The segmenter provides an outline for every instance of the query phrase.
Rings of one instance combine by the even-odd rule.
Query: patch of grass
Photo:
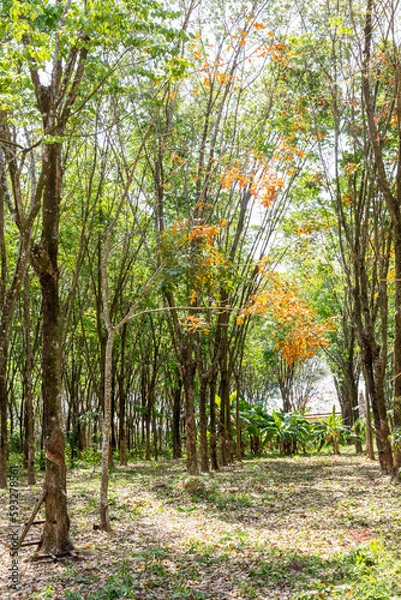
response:
[[[62,597],[63,600],[90,600],[117,600],[125,598],[135,598],[135,587],[136,589],[135,581],[132,575],[125,570],[121,570],[114,576],[108,577],[107,580],[100,590],[90,593],[86,596],[82,596],[77,592],[67,589]]]

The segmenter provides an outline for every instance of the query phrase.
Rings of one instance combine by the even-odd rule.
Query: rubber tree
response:
[[[394,387],[393,406],[395,428],[401,425],[401,211],[399,199],[401,192],[401,157],[400,148],[401,132],[400,128],[401,108],[401,59],[398,41],[398,36],[393,15],[396,8],[392,1],[386,2],[386,11],[373,0],[368,0],[366,6],[363,55],[361,67],[362,77],[362,97],[368,125],[368,132],[376,168],[375,175],[378,187],[385,200],[393,228],[394,242],[395,292],[394,296],[395,306],[393,363],[394,373],[393,383]],[[395,473],[401,472],[401,450],[396,447],[394,453]],[[378,85],[385,96],[385,115],[381,114],[383,110],[382,100],[379,100]],[[384,44],[386,48],[383,58],[380,53],[383,46],[383,26],[388,32]],[[385,149],[387,144],[396,151],[396,158]],[[395,170],[388,168],[395,163]],[[385,71],[381,74],[384,65]]]
[[[381,468],[386,473],[393,472],[393,456],[389,437],[390,431],[385,392],[385,376],[388,358],[389,296],[386,281],[389,269],[393,240],[394,223],[389,217],[389,198],[382,179],[383,153],[380,161],[375,147],[390,125],[390,119],[376,120],[376,125],[382,124],[373,137],[372,110],[380,112],[380,86],[384,84],[383,94],[392,94],[392,87],[373,72],[369,57],[371,38],[368,31],[370,8],[367,17],[361,7],[354,4],[321,4],[319,14],[300,3],[303,33],[300,39],[304,49],[303,55],[308,57],[305,66],[309,114],[314,115],[317,146],[325,189],[321,194],[328,194],[332,209],[336,215],[341,262],[349,291],[352,295],[353,313],[365,382],[373,412],[376,437]],[[384,11],[376,23],[380,31],[385,19]],[[364,45],[359,44],[365,21]],[[379,104],[372,108],[373,97]],[[382,152],[385,146],[379,143]]]

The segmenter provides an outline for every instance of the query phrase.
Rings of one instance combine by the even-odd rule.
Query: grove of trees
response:
[[[290,2],[284,5],[274,0],[184,0],[167,4],[155,0],[3,0],[0,13],[0,487],[7,487],[8,456],[21,452],[33,485],[37,466],[45,470],[46,521],[40,546],[44,553],[63,554],[70,550],[65,463],[101,454],[100,527],[109,532],[109,471],[112,461],[185,457],[189,475],[215,470],[262,448],[255,427],[262,424],[270,442],[282,426],[306,428],[303,418],[287,414],[304,408],[324,363],[334,377],[344,425],[354,429],[357,452],[362,450],[358,427],[359,406],[363,405],[369,432],[370,414],[381,471],[397,478],[401,468],[401,68],[398,4],[393,0]],[[342,428],[333,414],[320,438],[329,437],[337,453]],[[280,394],[284,412],[266,418],[267,399]],[[296,448],[283,436],[280,451],[290,453]],[[363,379],[365,392],[361,400],[358,385]]]

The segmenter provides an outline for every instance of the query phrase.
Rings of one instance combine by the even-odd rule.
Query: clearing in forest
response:
[[[21,549],[19,557],[19,572],[21,588],[17,593],[7,590],[7,572],[10,562],[8,546],[2,545],[0,559],[0,590],[2,599],[35,600],[106,600],[129,598],[141,600],[206,599],[291,599],[326,598],[376,600],[401,598],[401,487],[390,484],[388,477],[381,476],[377,464],[364,458],[347,455],[339,457],[328,456],[284,458],[275,457],[247,460],[212,474],[192,478],[185,475],[183,462],[134,463],[125,468],[117,467],[111,474],[111,515],[113,531],[109,536],[93,527],[98,524],[99,467],[88,466],[71,470],[68,475],[69,503],[72,536],[81,560],[33,564],[27,560],[33,549]],[[20,488],[20,524],[29,516],[36,497],[40,494],[40,484],[30,489],[21,477]],[[7,511],[2,511],[1,529],[8,532]],[[7,500],[8,492],[2,491],[2,503]]]

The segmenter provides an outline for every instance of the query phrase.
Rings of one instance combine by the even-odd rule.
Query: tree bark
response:
[[[69,537],[69,519],[67,511],[65,452],[64,450],[65,440],[62,419],[62,390],[59,310],[59,274],[57,261],[58,251],[58,239],[62,174],[61,165],[61,144],[49,144],[45,149],[47,172],[43,201],[42,228],[41,242],[33,248],[32,258],[35,269],[39,277],[42,294],[43,343],[42,356],[42,380],[46,460],[46,471],[44,485],[46,493],[46,520],[40,546],[44,552],[56,555],[72,548],[72,544]]]
[[[200,385],[199,406],[199,419],[200,441],[200,449],[201,467],[201,471],[205,473],[209,472],[209,459],[208,455],[207,432],[206,402],[207,387],[208,387],[206,380],[202,380]]]
[[[362,393],[359,394],[360,402],[365,405],[365,412],[366,428],[365,432],[366,440],[366,454],[371,460],[375,460],[373,441],[373,437],[371,417],[371,408],[369,400],[369,397],[366,393],[365,400]]]
[[[197,439],[195,415],[194,381],[194,366],[188,363],[182,366],[182,375],[185,398],[185,436],[187,472],[192,475],[197,475],[198,471],[197,444],[196,443]]]
[[[110,441],[111,419],[112,372],[112,356],[115,333],[113,329],[109,329],[106,345],[105,358],[104,389],[104,403],[102,433],[102,452],[101,475],[100,510],[101,529],[107,532],[111,532],[109,509],[108,499],[109,477],[109,453]]]
[[[216,419],[216,376],[217,375],[213,374],[209,384],[210,396],[210,454],[211,466],[212,470],[216,471],[219,467],[217,457],[217,442]]]
[[[181,458],[182,454],[181,445],[181,436],[180,432],[181,414],[181,397],[182,381],[178,374],[176,383],[175,387],[173,391],[173,405],[172,426],[173,448],[173,459]]]
[[[122,329],[121,336],[121,364],[119,382],[119,443],[120,465],[125,467],[127,464],[127,446],[126,423],[126,393],[125,370],[125,352],[126,344],[127,324],[125,324]]]

